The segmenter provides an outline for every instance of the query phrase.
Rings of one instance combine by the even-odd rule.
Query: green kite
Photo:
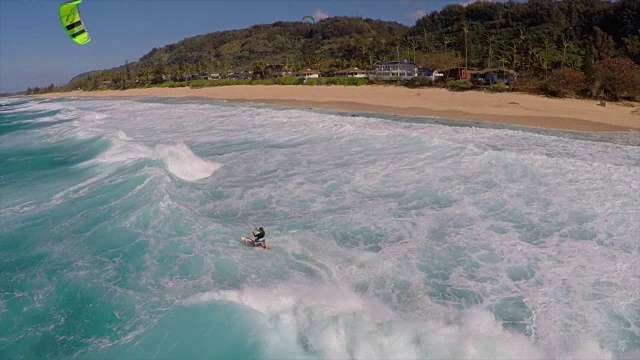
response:
[[[81,0],[73,0],[61,4],[59,8],[59,14],[62,25],[66,32],[73,41],[81,45],[88,44],[91,40],[91,38],[87,32],[85,27],[80,17],[77,5],[83,1]]]

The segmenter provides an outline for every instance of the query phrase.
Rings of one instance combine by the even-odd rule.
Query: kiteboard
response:
[[[242,236],[240,239],[244,242],[249,246],[254,247],[261,247],[259,246],[254,244],[253,240],[250,239],[246,237]],[[270,250],[270,247],[268,246],[266,246],[266,250]]]
[[[243,241],[248,245],[250,246],[254,246],[252,240],[246,237],[242,236],[241,239]]]

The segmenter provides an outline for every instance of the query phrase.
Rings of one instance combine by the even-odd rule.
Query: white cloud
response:
[[[313,16],[316,21],[321,21],[319,20],[325,19],[329,17],[329,15],[325,13],[320,9],[318,9],[314,14]]]
[[[410,19],[415,20],[419,19],[427,15],[427,14],[425,11],[421,10],[417,10],[414,12],[405,14],[406,17]]]

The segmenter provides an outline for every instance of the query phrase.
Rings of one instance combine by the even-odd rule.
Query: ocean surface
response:
[[[409,118],[295,109],[191,99],[34,99],[0,98],[0,359],[632,359],[640,356],[640,134],[575,134],[427,118]],[[254,226],[264,226],[270,251],[248,247],[240,239]]]

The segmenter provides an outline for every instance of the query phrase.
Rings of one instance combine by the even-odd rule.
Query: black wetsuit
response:
[[[254,241],[254,243],[264,243],[265,241],[264,237],[266,232],[258,230],[258,232],[256,233],[252,231],[253,234],[255,238]]]

